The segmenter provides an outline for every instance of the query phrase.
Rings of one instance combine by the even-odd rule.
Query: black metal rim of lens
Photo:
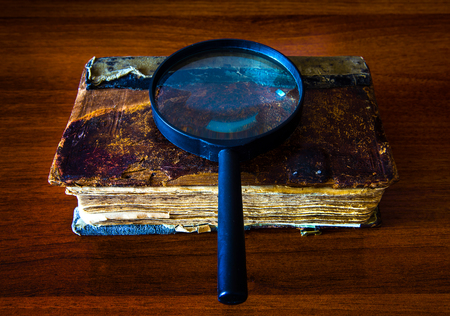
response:
[[[154,73],[151,81],[149,92],[154,121],[161,133],[170,141],[177,146],[188,152],[213,161],[218,161],[218,155],[221,150],[226,149],[231,149],[239,153],[241,161],[250,159],[258,155],[274,148],[281,144],[284,140],[290,136],[297,126],[300,120],[302,110],[304,91],[303,82],[300,73],[294,64],[285,55],[270,47],[256,42],[237,39],[216,39],[197,43],[188,46],[176,52],[167,58],[162,62]],[[155,93],[159,82],[166,72],[182,61],[197,54],[215,50],[221,50],[246,51],[272,60],[283,67],[288,70],[296,82],[299,92],[299,100],[295,110],[283,123],[271,130],[262,134],[255,136],[246,138],[229,140],[230,139],[215,139],[201,138],[189,134],[179,129],[166,121],[159,111],[156,106]]]

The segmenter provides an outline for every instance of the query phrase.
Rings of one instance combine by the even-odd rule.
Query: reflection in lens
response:
[[[156,95],[156,107],[165,120],[178,129],[197,137],[215,139],[239,139],[261,135],[277,127],[290,117],[295,110],[299,100],[299,93],[295,80],[289,72],[273,60],[248,52],[227,50],[197,54],[177,64],[163,75],[157,86]]]

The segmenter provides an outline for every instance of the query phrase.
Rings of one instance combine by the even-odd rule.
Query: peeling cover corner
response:
[[[85,66],[86,71],[85,82],[88,85],[91,80],[92,75],[92,71],[91,70],[94,63],[96,59],[95,55],[94,57],[91,58]]]
[[[152,75],[159,65],[166,57],[152,56],[139,56],[135,57],[130,56],[126,57],[112,57],[92,58],[85,66],[87,71],[86,80],[86,90],[99,89],[120,89],[143,90],[148,90],[151,80]]]

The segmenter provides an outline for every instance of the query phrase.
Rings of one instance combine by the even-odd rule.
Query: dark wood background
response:
[[[11,1],[0,2],[0,314],[167,314],[325,314],[408,314],[418,313],[442,315],[450,311],[450,86],[449,82],[450,28],[450,5],[448,1],[387,0],[365,1],[312,0],[306,1],[93,1]],[[260,230],[246,233],[249,297],[246,303],[238,306],[224,306],[216,301],[216,234],[185,234],[166,236],[83,237],[73,234],[70,227],[76,198],[64,195],[64,189],[48,185],[47,177],[54,153],[71,111],[83,65],[93,56],[168,55],[189,44],[208,39],[228,37],[255,40],[271,46],[288,55],[320,56],[359,55],[365,58],[372,72],[376,95],[385,130],[393,150],[401,181],[387,190],[381,203],[383,227],[375,229],[344,229],[328,231],[320,236],[301,237],[296,229]]]

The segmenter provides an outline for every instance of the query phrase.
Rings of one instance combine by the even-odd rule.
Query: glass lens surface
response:
[[[196,137],[204,139],[240,139],[257,136],[270,131],[280,125],[294,113],[299,101],[299,90],[295,80],[289,71],[272,59],[254,53],[241,50],[218,50],[194,55],[178,63],[166,72],[159,81],[155,93],[155,106],[159,112],[161,117],[176,128]]]

